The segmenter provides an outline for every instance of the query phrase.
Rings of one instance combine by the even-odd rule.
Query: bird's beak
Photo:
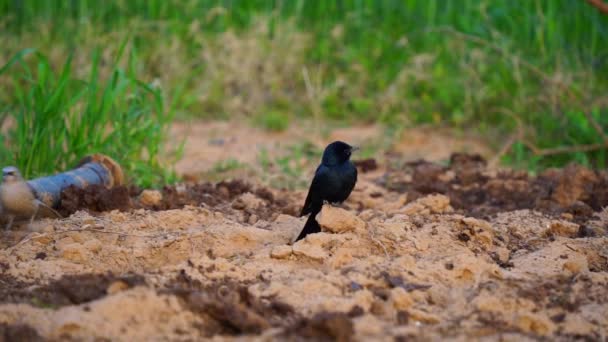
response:
[[[356,152],[354,151],[360,150],[360,147],[356,146],[351,146],[351,152]]]

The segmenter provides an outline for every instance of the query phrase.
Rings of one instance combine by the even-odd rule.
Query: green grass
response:
[[[608,19],[584,1],[434,0],[240,1],[117,0],[105,2],[92,0],[53,2],[0,0],[0,28],[0,63],[24,48],[35,48],[46,55],[51,69],[58,71],[72,53],[74,74],[87,74],[96,49],[105,48],[99,56],[100,79],[108,79],[113,56],[125,36],[132,37],[130,45],[137,50],[140,63],[133,67],[143,81],[160,85],[177,117],[221,118],[252,117],[254,123],[271,130],[283,130],[288,122],[302,118],[327,119],[345,122],[382,122],[391,127],[413,126],[423,123],[452,126],[466,130],[474,129],[484,134],[496,149],[500,149],[505,141],[514,138],[503,159],[506,164],[535,170],[575,161],[597,167],[607,167],[607,149],[549,154],[538,154],[535,149],[556,149],[603,143],[602,137],[584,114],[590,114],[605,133],[608,127]],[[0,74],[1,100],[9,104],[18,103],[19,91]]]
[[[116,66],[106,81],[99,78],[99,54],[94,53],[89,75],[85,79],[76,78],[73,73],[72,58],[68,59],[58,72],[50,66],[47,56],[30,49],[17,55],[0,69],[0,76],[11,77],[15,100],[10,103],[3,103],[1,107],[6,118],[12,121],[0,147],[0,155],[3,161],[14,160],[24,176],[29,178],[66,170],[73,166],[84,156],[94,153],[102,153],[110,156],[119,162],[133,183],[143,186],[149,186],[171,181],[174,177],[170,167],[161,166],[160,159],[168,126],[173,117],[165,106],[160,90],[137,79],[135,69],[137,62],[134,49],[130,53],[125,63],[129,66],[126,70]],[[121,58],[120,54],[115,57],[117,61]]]
[[[263,181],[274,187],[290,189],[298,189],[305,188],[308,184],[310,175],[304,173],[304,170],[309,170],[318,163],[319,155],[323,153],[315,145],[308,141],[304,141],[288,146],[284,152],[277,155],[271,156],[266,149],[260,150],[257,157],[257,163],[261,169],[261,176]]]
[[[288,115],[282,112],[276,111],[269,111],[256,115],[254,119],[255,124],[269,131],[280,132],[285,130],[289,127],[290,119]]]
[[[212,168],[211,172],[216,173],[224,173],[226,172],[236,170],[245,167],[241,162],[235,159],[229,158],[230,159],[223,160],[216,163],[214,165]]]

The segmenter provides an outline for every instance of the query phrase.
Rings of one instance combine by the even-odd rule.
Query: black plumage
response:
[[[316,171],[303,207],[300,216],[310,214],[302,231],[296,241],[303,239],[307,234],[320,232],[321,229],[315,217],[320,212],[324,202],[333,203],[341,203],[346,200],[352,191],[357,181],[357,170],[353,163],[350,161],[350,157],[355,148],[341,141],[335,141],[327,146],[323,154],[322,161]]]

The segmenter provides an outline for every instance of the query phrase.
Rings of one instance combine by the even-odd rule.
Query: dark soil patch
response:
[[[562,276],[549,279],[544,279],[540,282],[535,284],[527,284],[525,287],[517,284],[514,285],[519,288],[518,293],[520,297],[529,299],[544,309],[553,308],[560,308],[568,312],[576,312],[581,306],[593,303],[600,304],[608,302],[608,293],[600,286],[595,286],[591,278],[584,276]]]
[[[575,222],[584,222],[592,217],[594,213],[608,205],[608,171],[596,171],[572,164],[563,169],[550,169],[535,177],[521,171],[511,170],[492,172],[487,169],[485,160],[480,155],[453,154],[448,167],[422,160],[405,163],[401,168],[389,170],[387,175],[378,180],[379,184],[392,191],[403,193],[407,192],[411,200],[432,193],[440,193],[449,197],[454,208],[467,215],[486,219],[496,213],[524,209],[534,209],[548,214],[557,215],[565,213],[571,214]]]
[[[358,160],[353,161],[354,164],[360,173],[366,173],[378,169],[378,165],[375,159],[371,158],[366,159]]]
[[[35,329],[30,326],[21,324],[12,324],[0,323],[0,342],[25,341],[32,342],[45,341],[38,333]]]
[[[202,204],[225,211],[229,208],[244,212],[246,221],[251,215],[255,215],[261,219],[270,220],[280,213],[296,216],[299,208],[293,203],[291,203],[279,194],[278,196],[268,189],[263,187],[255,187],[248,183],[241,180],[234,180],[230,181],[223,181],[215,184],[209,183],[203,183],[192,185],[180,190],[175,187],[164,187],[162,191],[163,195],[163,199],[161,204],[150,209],[159,210],[177,209],[187,205],[192,205],[197,206]],[[261,206],[254,208],[249,207],[243,203],[239,203],[239,197],[246,193],[252,193],[258,198],[262,200]]]
[[[416,290],[426,290],[432,287],[432,285],[424,284],[419,284],[407,282],[399,275],[395,276],[391,275],[387,272],[381,272],[380,276],[381,275],[390,288],[400,287],[409,292]]]
[[[290,339],[298,339],[305,338],[317,341],[351,341],[354,334],[352,318],[364,313],[360,307],[356,307],[349,313],[319,312],[311,318],[301,317],[292,306],[271,297],[258,298],[249,293],[248,288],[251,283],[236,282],[227,278],[204,285],[188,276],[183,269],[176,277],[162,288],[159,293],[176,295],[182,299],[185,306],[191,311],[204,316],[206,325],[198,327],[204,336],[209,337],[220,335],[240,336],[251,334],[259,334],[270,328],[283,328],[280,337]]]
[[[33,284],[29,284],[18,280],[6,274],[0,276],[0,303],[27,303],[36,306],[53,308],[70,305],[76,305],[88,302],[104,297],[107,293],[107,289],[109,285],[117,281],[121,281],[129,287],[144,284],[143,276],[131,274],[119,276],[115,276],[111,274],[95,274],[67,275],[46,285],[40,286]]]
[[[315,341],[352,341],[354,336],[354,329],[351,317],[347,313],[327,312],[319,312],[311,318],[303,319],[288,329],[285,330],[284,337],[297,336],[308,338]]]
[[[290,203],[285,196],[277,195],[265,187],[255,187],[248,183],[240,180],[233,180],[216,183],[204,183],[175,186],[166,186],[161,190],[162,200],[157,204],[150,206],[145,206],[138,201],[138,197],[141,192],[139,188],[121,186],[110,189],[100,186],[90,186],[84,189],[71,187],[63,191],[59,210],[64,216],[68,216],[78,210],[87,210],[93,213],[114,210],[128,211],[132,209],[144,208],[157,211],[161,210],[180,209],[187,205],[194,206],[206,205],[224,211],[230,209],[232,203],[242,195],[249,192],[262,200],[262,204],[259,208],[236,207],[232,205],[232,209],[243,210],[246,215],[245,219],[249,219],[250,215],[255,215],[259,218],[269,220],[281,213],[295,216],[299,209],[295,203]]]
[[[85,209],[92,212],[99,212],[115,210],[127,211],[133,207],[133,203],[129,195],[129,189],[124,186],[120,186],[109,189],[102,185],[93,184],[85,188],[79,188],[75,186],[70,186],[62,192],[59,211],[65,218],[78,210]]]
[[[269,328],[283,326],[295,321],[296,317],[294,309],[289,305],[272,298],[258,298],[251,295],[247,289],[247,283],[238,283],[228,279],[205,285],[196,280],[191,279],[183,270],[173,281],[169,282],[161,292],[176,295],[184,300],[184,304],[192,311],[209,318],[205,320],[208,324],[200,328],[202,333],[209,337],[217,335],[232,335],[259,334]]]

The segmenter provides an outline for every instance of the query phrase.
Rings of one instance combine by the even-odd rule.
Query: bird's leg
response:
[[[10,215],[8,216],[9,220],[9,221],[5,227],[5,231],[7,231],[7,232],[11,229],[14,219],[14,215]]]
[[[38,213],[40,206],[39,202],[36,199],[34,202],[35,209],[33,214],[30,219],[29,226],[28,224],[28,229],[32,229],[33,222]]]
[[[331,206],[339,208],[345,209],[344,205],[342,204],[345,202],[333,202],[332,201]]]

